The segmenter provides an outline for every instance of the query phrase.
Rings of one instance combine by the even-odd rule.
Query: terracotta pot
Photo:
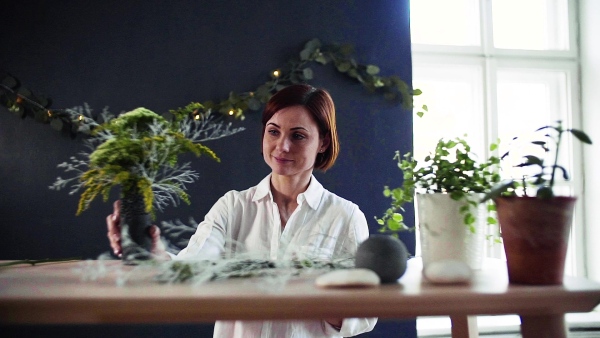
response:
[[[495,200],[507,261],[509,279],[510,283],[548,285],[559,285],[563,283],[565,262],[569,236],[576,197],[554,197],[550,199],[542,199],[535,197],[502,197]]]
[[[152,224],[150,215],[146,212],[143,197],[140,193],[135,192],[133,193],[125,194],[121,201],[121,218],[120,222],[121,228],[121,239],[123,258],[123,262],[127,264],[132,264],[137,260],[148,260],[151,256],[152,240],[149,234],[149,228]]]

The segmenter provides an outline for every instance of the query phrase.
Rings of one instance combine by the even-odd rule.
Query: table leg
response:
[[[452,338],[477,338],[479,337],[478,333],[477,320],[476,316],[458,315],[453,315],[455,316],[450,316],[451,320],[451,330]]]
[[[564,314],[554,314],[552,315],[535,315],[521,316],[521,332],[523,338],[567,338],[567,330],[566,328]]]

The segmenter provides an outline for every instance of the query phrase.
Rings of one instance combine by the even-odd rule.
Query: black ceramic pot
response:
[[[121,239],[123,259],[124,263],[129,264],[133,264],[139,260],[148,260],[151,256],[152,240],[149,234],[149,229],[152,224],[150,214],[145,211],[144,198],[138,191],[125,194],[121,201],[121,218],[120,222],[121,228]]]

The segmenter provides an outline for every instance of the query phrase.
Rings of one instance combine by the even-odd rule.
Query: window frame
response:
[[[568,85],[567,106],[569,119],[563,122],[568,127],[582,129],[583,114],[581,108],[581,98],[578,35],[578,2],[574,0],[567,0],[569,37],[569,50],[523,50],[495,48],[493,44],[492,17],[492,0],[479,0],[481,46],[457,46],[412,44],[413,67],[429,63],[446,63],[474,65],[483,65],[483,102],[485,112],[483,118],[485,126],[483,136],[486,146],[498,139],[497,82],[497,72],[504,68],[521,68],[566,71]],[[592,224],[586,223],[587,219],[584,200],[585,192],[583,188],[584,177],[583,146],[578,142],[571,142],[570,155],[571,169],[570,173],[574,194],[580,198],[576,206],[574,223],[569,246],[572,250],[567,258],[571,268],[569,274],[588,276],[587,266],[591,251],[587,248],[586,236],[587,230]],[[487,157],[487,153],[479,156]],[[491,250],[497,253],[497,248]],[[564,147],[561,152],[567,151]]]

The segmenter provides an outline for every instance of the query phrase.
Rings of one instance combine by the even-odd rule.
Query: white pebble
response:
[[[315,283],[318,287],[328,288],[339,287],[368,287],[375,286],[380,284],[380,279],[378,275],[369,269],[342,269],[326,273],[316,278]]]

